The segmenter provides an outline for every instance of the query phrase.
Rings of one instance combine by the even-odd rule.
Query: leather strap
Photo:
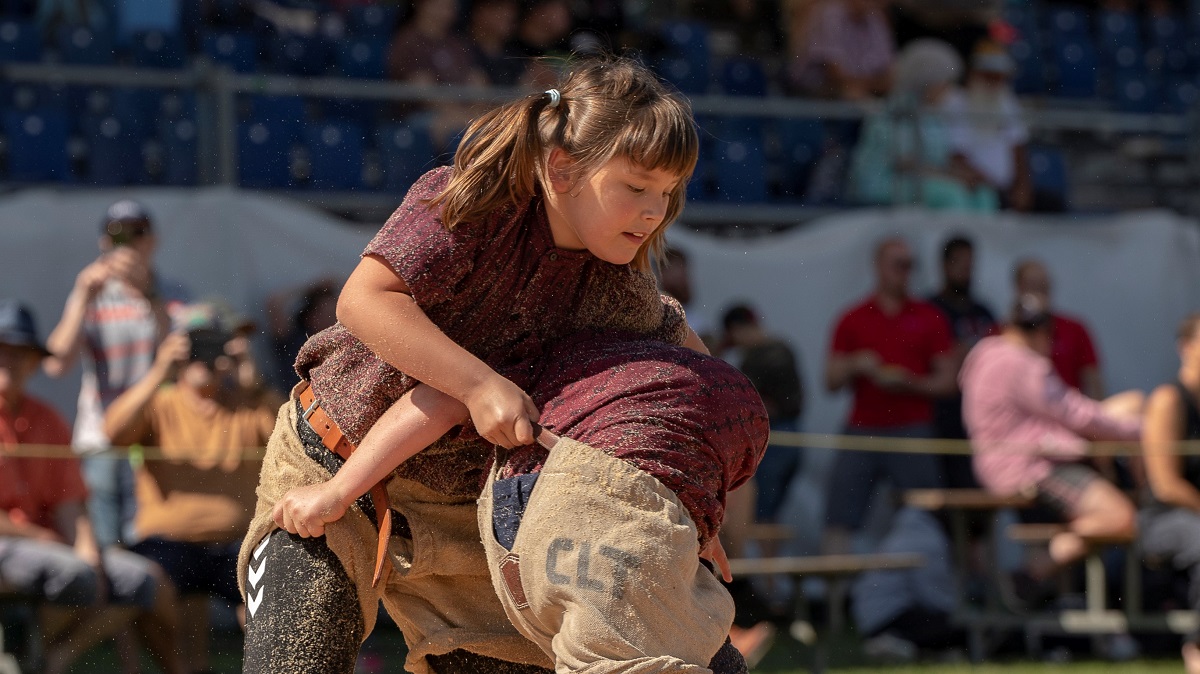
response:
[[[349,459],[356,447],[348,441],[338,426],[320,407],[308,382],[303,380],[294,391],[303,407],[303,418],[321,439],[324,446],[345,460]],[[375,509],[379,526],[372,586],[376,586],[382,577],[385,567],[384,562],[392,527],[392,517],[385,479],[373,486],[369,493]]]

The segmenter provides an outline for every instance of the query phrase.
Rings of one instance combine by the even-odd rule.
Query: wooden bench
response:
[[[786,575],[798,581],[805,577],[820,577],[830,581],[829,600],[829,631],[835,633],[843,631],[846,622],[842,605],[847,581],[857,575],[868,571],[909,569],[921,566],[925,563],[923,555],[907,553],[889,553],[885,554],[861,554],[823,555],[733,559],[729,561],[730,569],[734,576],[757,576]],[[823,643],[809,619],[808,603],[802,592],[802,583],[795,582],[796,599],[791,632],[792,636],[813,648],[812,672],[824,672],[827,666],[827,659]]]

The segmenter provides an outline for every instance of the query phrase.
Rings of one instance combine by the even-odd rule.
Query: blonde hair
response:
[[[560,147],[575,164],[576,179],[593,172],[614,157],[624,157],[644,170],[662,170],[680,177],[670,196],[663,222],[641,246],[632,264],[639,269],[649,270],[651,257],[658,258],[663,251],[665,230],[683,209],[687,183],[697,162],[699,141],[689,102],[661,82],[650,70],[629,58],[602,56],[575,60],[557,89],[559,96],[556,102],[550,93],[533,94],[490,111],[471,123],[456,152],[453,174],[446,188],[430,202],[441,207],[442,222],[449,228],[484,218],[501,206],[522,204],[535,196],[538,189],[547,190],[546,161],[551,150]]]

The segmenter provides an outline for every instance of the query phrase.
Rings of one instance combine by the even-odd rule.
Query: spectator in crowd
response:
[[[1180,443],[1200,440],[1200,314],[1192,314],[1183,321],[1178,332],[1177,346],[1181,362],[1175,381],[1160,386],[1151,393],[1146,405],[1142,435],[1146,474],[1152,498],[1151,503],[1138,514],[1142,550],[1147,557],[1158,560],[1188,574],[1188,597],[1193,610],[1200,610],[1200,455],[1181,452]],[[1187,674],[1200,674],[1200,635],[1193,633],[1187,636],[1182,651]]]
[[[572,49],[570,38],[573,28],[573,18],[567,0],[534,0],[525,6],[519,21],[516,38],[512,46],[517,55],[523,59],[526,67],[520,82],[537,90],[553,87],[558,78],[553,65],[543,59],[554,57],[566,56]]]
[[[498,86],[515,86],[528,64],[509,45],[516,31],[519,8],[517,0],[477,0],[471,4],[468,28],[475,61],[484,72],[490,84]]]
[[[287,288],[270,296],[267,301],[267,311],[270,323],[272,354],[274,367],[272,384],[280,391],[289,391],[298,379],[294,366],[298,352],[308,338],[336,323],[336,307],[339,290],[337,283],[327,278],[295,288]]]
[[[402,24],[393,37],[389,46],[386,60],[388,77],[401,82],[424,85],[486,85],[488,81],[485,73],[474,58],[474,53],[467,39],[456,31],[455,24],[458,18],[458,2],[454,0],[416,0],[409,20]],[[426,113],[413,120],[410,115],[416,110],[410,105],[404,105],[398,111],[429,130],[435,140],[441,144],[465,127],[476,111],[473,106],[453,103],[433,104]]]
[[[740,362],[736,364],[754,386],[765,406],[772,431],[798,432],[804,401],[803,389],[798,362],[791,347],[784,341],[767,333],[762,327],[754,310],[745,305],[736,305],[727,310],[723,318],[724,335],[723,346],[740,349]],[[757,522],[774,522],[785,500],[790,484],[801,464],[800,449],[789,446],[769,445],[753,478],[757,492],[755,516]]]
[[[970,240],[962,236],[954,236],[944,243],[942,255],[943,288],[930,298],[930,302],[940,309],[947,320],[955,345],[955,356],[958,364],[976,343],[996,330],[996,321],[991,311],[971,294],[974,262],[974,246]],[[963,423],[961,393],[956,390],[953,394],[934,401],[934,437],[949,439],[964,439],[968,437]],[[948,455],[943,456],[946,483],[949,488],[974,488],[978,486],[974,477],[969,455]]]
[[[169,312],[181,305],[184,294],[178,287],[160,281],[152,264],[157,242],[150,213],[138,202],[123,199],[109,207],[101,224],[100,257],[79,272],[59,322],[48,337],[47,346],[52,356],[44,366],[51,376],[62,376],[84,352],[82,381],[72,445],[84,455],[82,464],[89,495],[88,508],[98,541],[104,548],[125,541],[134,513],[132,472],[127,460],[102,452],[111,446],[103,422],[106,407],[150,370],[156,346],[169,329]]]
[[[787,72],[791,90],[798,94],[855,101],[886,95],[891,88],[895,49],[890,25],[886,13],[886,0],[828,0],[810,10],[811,16],[801,10],[799,14],[805,18],[790,21],[791,28],[805,31],[802,35],[790,34]]]
[[[77,458],[37,458],[11,454],[23,445],[69,445],[71,430],[51,406],[26,393],[26,384],[49,353],[38,340],[32,312],[11,298],[0,301],[0,588],[59,607],[42,622],[49,639],[41,671],[52,674],[64,673],[72,662],[93,646],[133,622],[162,670],[170,674],[183,672],[174,650],[174,593],[157,566],[145,558],[115,547],[100,548],[84,505],[86,494]],[[50,623],[58,624],[58,634],[51,634]]]
[[[1016,296],[1033,295],[1051,310],[1052,322],[1052,346],[1050,357],[1057,374],[1068,386],[1078,389],[1086,395],[1097,400],[1104,398],[1104,389],[1098,356],[1088,329],[1082,322],[1070,316],[1054,311],[1051,295],[1052,285],[1050,275],[1045,265],[1039,260],[1030,258],[1020,261],[1015,268],[1014,277]]]
[[[883,239],[874,252],[876,287],[870,297],[846,311],[836,323],[825,371],[826,388],[831,392],[849,388],[855,397],[845,433],[857,436],[925,438],[932,436],[932,400],[955,391],[955,363],[952,338],[944,318],[934,305],[909,297],[909,280],[914,261],[910,246],[900,237]],[[899,490],[942,486],[935,455],[901,452],[839,451],[835,459],[827,489],[825,547],[828,552],[845,552],[849,547],[848,534],[862,527],[877,484],[886,478]]]
[[[219,597],[236,606],[242,603],[236,580],[237,552],[252,515],[260,463],[246,460],[246,450],[264,447],[273,427],[281,398],[260,386],[249,350],[248,338],[234,331],[240,325],[211,305],[199,304],[181,310],[180,329],[168,336],[158,351],[148,375],[111,403],[105,416],[105,430],[115,442],[161,448],[162,460],[146,460],[137,471],[138,510],[133,550],[160,563],[182,595],[207,594]],[[188,663],[197,669],[206,669],[208,653],[206,612],[187,620],[193,634],[187,635]]]
[[[1134,506],[1120,490],[1085,463],[1088,440],[1136,440],[1139,434],[1142,394],[1128,391],[1101,403],[1084,396],[1057,376],[1050,360],[1054,319],[1043,297],[1022,294],[1015,305],[1010,322],[999,335],[982,339],[968,355],[961,370],[964,420],[972,441],[976,476],[985,489],[1000,496],[1026,494],[1034,497],[1037,509],[1020,511],[1023,519],[1063,522],[1068,528],[1051,539],[1049,546],[1051,566],[1030,565],[1029,572],[1035,581],[1045,581],[1055,569],[1085,557],[1092,541],[1130,541],[1136,530]]]
[[[693,302],[691,277],[688,257],[685,251],[672,247],[666,250],[658,268],[659,283],[662,291],[674,298],[683,306],[689,325],[712,351],[717,345],[714,327],[708,316]]]
[[[940,40],[922,39],[908,44],[898,57],[895,69],[895,84],[885,109],[869,118],[851,161],[851,183],[857,200],[871,204],[917,203],[934,208],[988,212],[996,209],[996,193],[984,184],[973,183],[954,161],[950,129],[941,116],[922,113],[927,109],[937,107],[949,94],[962,70],[961,58],[950,46]]]
[[[728,35],[736,55],[772,58],[778,54],[783,42],[780,17],[780,9],[777,3],[754,0],[703,0],[692,4],[692,14],[710,26],[713,32]]]
[[[1027,147],[1029,132],[1022,119],[1022,110],[1010,84],[1016,65],[1000,46],[985,40],[974,49],[969,74],[964,89],[952,91],[944,100],[941,107],[950,129],[950,139],[954,162],[968,185],[987,186],[998,195],[1002,206],[1021,211],[1031,210],[1033,203],[1033,189]]]

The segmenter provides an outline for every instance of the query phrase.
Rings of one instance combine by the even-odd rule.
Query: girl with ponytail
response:
[[[625,58],[607,57],[575,61],[559,87],[497,107],[470,124],[452,165],[425,173],[367,248],[338,299],[338,324],[309,338],[295,365],[302,380],[280,417],[264,463],[256,517],[243,546],[240,579],[245,586],[248,555],[278,527],[305,538],[322,536],[358,589],[360,599],[379,581],[388,530],[388,501],[416,483],[424,498],[474,509],[494,444],[509,448],[533,444],[539,411],[524,390],[543,354],[557,340],[587,330],[616,330],[706,350],[687,324],[679,303],[658,293],[649,264],[663,250],[664,232],[682,209],[686,186],[697,160],[698,140],[689,104],[643,66]],[[382,533],[373,566],[355,556],[377,547],[360,536],[365,527]],[[362,605],[368,632],[374,616],[369,597]],[[314,478],[314,460],[326,478]]]

